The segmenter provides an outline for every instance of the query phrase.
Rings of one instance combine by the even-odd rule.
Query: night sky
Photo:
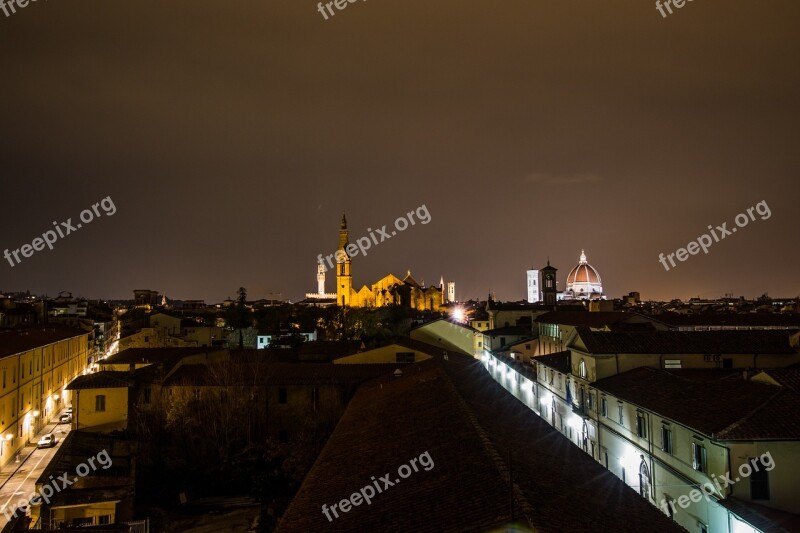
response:
[[[340,215],[346,211],[353,240],[425,204],[431,223],[412,226],[353,260],[354,287],[371,283],[390,272],[403,278],[408,269],[418,281],[455,280],[458,298],[523,299],[526,269],[552,262],[562,281],[584,248],[611,298],[635,290],[647,299],[757,295],[792,297],[800,293],[797,196],[800,167],[800,3],[788,0],[696,0],[664,19],[650,1],[555,1],[373,0],[355,2],[325,21],[312,0],[159,1],[41,0],[0,19],[2,86],[0,250],[17,249],[53,227],[110,195],[118,212],[100,217],[13,267],[0,263],[0,291],[25,290],[54,296],[63,289],[90,298],[131,298],[133,289],[150,288],[174,298],[220,301],[245,285],[252,299],[277,295],[296,300],[316,288],[316,257],[336,250]],[[657,260],[694,239],[763,200],[773,216],[755,221],[667,272]]]

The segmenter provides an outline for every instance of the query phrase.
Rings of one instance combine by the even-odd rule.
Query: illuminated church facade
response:
[[[353,290],[352,259],[347,250],[349,244],[349,235],[346,218],[343,214],[339,234],[339,242],[336,254],[336,304],[343,307],[379,307],[393,305],[399,305],[419,310],[439,311],[450,293],[454,299],[454,283],[450,283],[447,292],[443,283],[440,287],[432,286],[426,287],[418,283],[411,275],[409,270],[404,280],[390,274],[369,286],[365,285],[358,290]]]

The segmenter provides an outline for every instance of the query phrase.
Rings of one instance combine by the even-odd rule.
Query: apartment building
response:
[[[70,405],[71,397],[66,385],[74,378],[84,372],[89,362],[89,332],[70,328],[46,326],[38,326],[29,328],[0,330],[0,464],[4,465],[14,459],[16,453],[33,439],[42,427],[56,418],[62,409]]]

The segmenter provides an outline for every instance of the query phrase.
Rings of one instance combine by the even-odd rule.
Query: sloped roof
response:
[[[711,372],[720,379],[703,379],[698,371],[665,370],[643,367],[596,381],[592,386],[599,390],[673,420],[702,433],[719,439],[770,438],[762,431],[769,428],[766,420],[764,424],[756,424],[754,420],[744,423],[749,416],[765,407],[765,418],[772,419],[778,415],[771,410],[775,405],[774,400],[784,392],[779,387],[743,379],[740,374],[728,375]],[[797,425],[781,421],[769,432],[774,436],[782,435],[787,438],[793,434],[800,438]],[[797,419],[796,413],[792,418]]]
[[[511,523],[511,503],[507,464],[508,451],[513,450],[514,508],[516,520],[542,531],[681,531],[674,523],[581,450],[574,446],[496,383],[475,359],[455,354],[447,360],[430,360],[405,367],[402,378],[381,378],[361,386],[278,526],[279,533],[315,531],[404,531],[427,532],[454,531],[485,531]],[[435,465],[428,472],[422,469],[376,496],[370,506],[361,505],[329,522],[321,512],[322,504],[330,506],[389,472],[392,482],[399,467],[427,452]]]
[[[625,312],[587,312],[581,307],[574,310],[570,310],[552,311],[538,316],[534,321],[542,323],[556,324],[574,326],[603,327],[635,319],[636,315]]]
[[[790,345],[790,338],[795,330],[709,331],[594,331],[586,327],[580,327],[577,332],[590,353],[597,354],[684,354],[796,354],[797,350]]]
[[[193,364],[181,366],[164,382],[164,386],[218,386],[224,384],[230,386],[310,385],[334,384],[343,385],[356,385],[383,375],[389,375],[399,366],[395,364],[359,364],[337,365],[331,363],[279,362],[256,363],[250,362],[225,362],[214,364]]]
[[[38,326],[26,328],[20,328],[0,329],[0,358],[21,353],[61,341],[68,339],[90,334],[89,332],[76,328],[49,325],[45,326]]]
[[[748,523],[759,531],[766,533],[787,533],[800,531],[800,516],[790,513],[770,508],[751,502],[731,497],[719,501],[720,504],[748,522]]]
[[[338,425],[279,524],[278,531],[282,533],[316,531],[406,531],[425,532],[486,530],[510,521],[509,487],[488,451],[487,444],[472,423],[442,370],[434,365],[416,365],[399,378],[391,378],[361,388],[349,405]],[[406,479],[376,495],[371,505],[356,507],[329,522],[321,512],[321,506],[334,504],[388,473],[390,481],[398,479],[397,468],[427,452],[434,466],[428,471],[421,468]]]
[[[78,376],[65,387],[69,390],[95,389],[108,388],[126,388],[132,386],[133,382],[128,372],[112,371],[100,371],[94,373]]]
[[[128,348],[100,361],[99,364],[130,364],[152,363],[165,362],[177,358],[206,353],[211,353],[226,349],[217,347],[172,347],[168,348]]]
[[[695,313],[689,314],[669,312],[653,315],[643,315],[672,327],[691,326],[726,327],[780,327],[800,329],[800,314],[752,313]]]

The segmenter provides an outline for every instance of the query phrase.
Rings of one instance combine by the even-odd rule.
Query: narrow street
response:
[[[49,423],[36,436],[32,442],[20,451],[20,462],[12,461],[0,470],[0,530],[6,525],[13,511],[19,504],[22,498],[27,499],[34,490],[36,481],[60,447],[72,427],[69,423]],[[52,431],[59,440],[54,448],[37,449],[36,444],[41,436]],[[60,416],[60,412],[56,417]]]

